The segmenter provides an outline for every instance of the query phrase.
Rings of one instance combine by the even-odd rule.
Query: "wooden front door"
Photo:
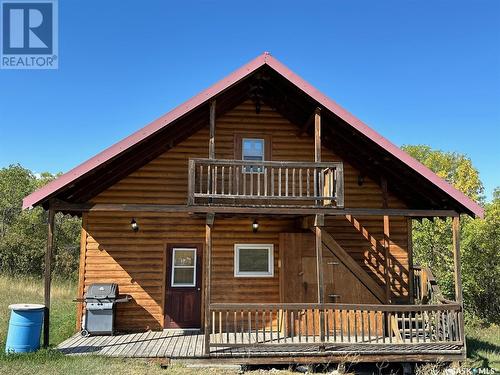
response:
[[[282,302],[291,303],[318,303],[316,265],[315,238],[312,233],[280,233],[280,258],[282,261],[282,272],[280,272],[281,280]],[[328,251],[323,251],[323,265],[325,302],[332,302],[325,297],[333,293],[332,280],[332,256]]]
[[[166,295],[165,318],[165,328],[201,328],[201,318],[202,252],[202,245],[169,245],[167,249]]]

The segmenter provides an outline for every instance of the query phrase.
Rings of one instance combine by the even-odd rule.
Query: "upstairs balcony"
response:
[[[303,162],[281,161],[254,161],[211,159],[189,159],[188,195],[188,205],[214,205],[260,207],[291,207],[312,208],[323,207],[344,208],[344,187],[343,166],[342,162]]]

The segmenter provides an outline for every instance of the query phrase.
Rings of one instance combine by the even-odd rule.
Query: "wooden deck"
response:
[[[155,358],[192,358],[203,357],[204,349],[204,336],[197,331],[187,331],[166,330],[162,331],[149,331],[140,333],[124,334],[112,336],[100,336],[82,337],[79,333],[59,344],[58,349],[66,354],[73,355],[96,354],[107,356],[120,357]]]
[[[113,357],[144,358],[163,358],[173,360],[188,360],[192,361],[213,359],[230,361],[240,363],[264,363],[320,362],[340,360],[344,361],[348,358],[353,358],[358,361],[375,362],[384,360],[389,361],[414,361],[459,360],[463,359],[462,345],[454,343],[400,343],[396,344],[392,343],[382,344],[378,343],[326,343],[324,350],[316,344],[296,346],[281,344],[273,344],[257,347],[223,347],[211,348],[210,356],[204,355],[204,335],[196,331],[166,330],[108,336],[83,337],[76,334],[59,345],[58,349],[62,352],[69,355],[83,355],[94,354]]]

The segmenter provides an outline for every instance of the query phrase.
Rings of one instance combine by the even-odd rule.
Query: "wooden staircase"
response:
[[[409,313],[408,315],[402,316],[398,316],[395,320],[395,326],[397,330],[397,336],[402,342],[413,341],[417,341],[417,336],[420,341],[428,340],[429,336],[428,327],[425,327],[425,320],[421,316],[416,313]]]
[[[321,235],[322,241],[325,248],[338,258],[338,260],[348,268],[358,279],[381,303],[385,303],[385,292],[381,286],[363,269],[337,241],[333,238],[331,234],[324,229],[321,229]]]

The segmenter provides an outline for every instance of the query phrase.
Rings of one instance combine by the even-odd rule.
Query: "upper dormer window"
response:
[[[252,161],[261,162],[265,160],[265,140],[260,138],[242,138],[242,160],[248,161]],[[249,166],[245,167],[245,172],[262,172],[262,167],[258,165],[253,166]]]
[[[264,161],[264,149],[265,143],[264,139],[252,138],[242,138],[242,160],[255,161]]]

